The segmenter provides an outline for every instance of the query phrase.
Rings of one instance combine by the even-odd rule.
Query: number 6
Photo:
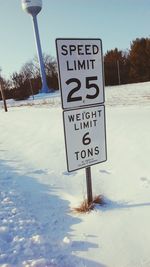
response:
[[[89,135],[89,132],[88,132],[83,136],[82,141],[84,145],[89,145],[91,142],[91,138],[86,136]]]

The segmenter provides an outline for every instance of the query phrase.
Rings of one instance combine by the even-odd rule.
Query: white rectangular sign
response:
[[[106,155],[106,138],[105,115],[105,106],[95,106],[65,111],[63,113],[66,148],[67,163],[68,171],[72,171],[83,168],[102,162],[106,161],[107,156]]]
[[[63,109],[67,109],[85,106],[100,104],[104,103],[104,88],[103,67],[102,44],[101,39],[56,39],[56,44],[57,56],[59,72],[59,77]]]

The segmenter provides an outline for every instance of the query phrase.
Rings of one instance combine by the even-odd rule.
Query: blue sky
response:
[[[103,42],[103,49],[104,53],[108,50],[117,47],[122,50],[127,50],[130,46],[130,42],[138,37],[150,37],[150,0],[43,0],[43,8],[41,12],[38,16],[38,20],[42,47],[43,52],[52,56],[56,57],[55,44],[55,39],[59,37],[70,38],[101,38]],[[0,66],[2,69],[2,75],[7,78],[15,71],[19,71],[24,63],[33,58],[36,53],[31,17],[26,13],[22,11],[21,4],[21,0],[1,0],[0,15]]]

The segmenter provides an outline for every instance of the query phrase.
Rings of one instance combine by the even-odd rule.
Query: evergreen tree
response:
[[[107,51],[107,52],[104,58],[104,62],[105,78],[105,84],[108,85],[114,85],[128,83],[129,77],[129,65],[128,54],[115,48],[114,50]]]
[[[138,38],[132,42],[130,51],[129,55],[130,67],[130,81],[133,82],[142,82],[149,81],[150,79],[150,39],[148,38],[142,38],[140,39]]]

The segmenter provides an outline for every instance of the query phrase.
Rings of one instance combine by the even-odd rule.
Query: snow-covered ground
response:
[[[108,152],[108,161],[92,167],[93,195],[103,194],[106,203],[104,207],[99,207],[87,214],[77,214],[72,211],[72,207],[77,207],[86,196],[86,182],[84,169],[69,174],[66,169],[65,149],[63,131],[62,113],[59,94],[39,100],[38,96],[35,100],[15,102],[11,100],[7,101],[9,109],[7,114],[0,108],[0,267],[150,267],[150,236],[149,232],[150,222],[150,165],[149,161],[150,149],[150,83],[106,87],[107,148]]]

